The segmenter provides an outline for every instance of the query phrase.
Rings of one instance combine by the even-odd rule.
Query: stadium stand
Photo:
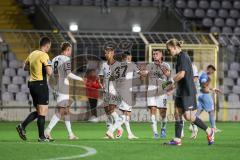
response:
[[[120,7],[127,6],[144,6],[142,7],[154,6],[158,7],[165,3],[167,5],[168,2],[169,4],[168,0],[140,0],[142,1],[136,0],[106,0],[108,1],[97,0],[91,1],[93,0],[49,0],[45,2],[50,5],[73,5],[92,6],[100,6],[104,5],[113,6],[122,6]],[[40,1],[36,0],[20,0],[18,1],[27,6],[38,5]]]
[[[68,5],[91,6],[122,6],[120,7],[127,6],[132,6],[130,7],[139,6],[148,7],[150,6],[155,7],[159,7],[166,6],[164,7],[174,6],[174,9],[179,11],[179,13],[186,18],[196,23],[195,26],[199,26],[203,29],[207,29],[207,31],[215,32],[222,33],[220,32],[226,33],[230,33],[234,32],[236,27],[240,20],[239,15],[240,1],[235,1],[221,0],[223,1],[215,0],[198,0],[200,1],[192,0],[175,0],[177,1],[169,0],[132,0],[128,1],[122,0],[121,1],[115,0],[109,0],[105,1],[97,0],[94,1],[90,0],[51,0],[47,1],[42,1],[49,5]],[[26,6],[34,6],[39,4],[39,0],[19,0],[19,2]]]
[[[216,0],[198,0],[200,1],[192,0],[177,0],[175,3],[176,9],[181,11],[180,12],[184,17],[192,21],[195,21],[196,25],[201,27],[207,29],[206,31],[216,32],[221,33],[221,32],[226,33],[231,33],[235,31],[238,26],[239,16],[239,12],[240,2],[238,1],[232,1],[224,0],[220,1]],[[238,33],[240,32],[236,32],[234,33]]]

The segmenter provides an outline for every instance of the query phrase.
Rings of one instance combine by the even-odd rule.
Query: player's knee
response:
[[[187,121],[194,122],[195,120],[195,116],[190,114],[191,113],[186,112],[184,115],[184,117]]]
[[[64,118],[65,121],[70,121],[70,115],[68,114],[69,115],[65,115]]]
[[[180,117],[179,113],[175,112],[174,115],[175,120],[181,120],[181,115]]]
[[[166,118],[166,110],[161,110],[160,112],[160,116],[163,118]]]
[[[46,116],[46,115],[48,111],[48,107],[42,106],[38,106],[38,111],[37,109],[38,115],[45,116]]]
[[[66,109],[64,112],[65,117],[67,115],[69,115],[68,111]]]
[[[110,106],[108,110],[108,114],[110,114],[114,112],[115,110],[115,106]]]
[[[191,118],[189,114],[185,114],[184,117],[187,121],[191,121]]]
[[[151,115],[151,123],[154,124],[156,123],[156,116],[155,115]]]
[[[161,118],[164,118],[162,119],[166,118],[166,113],[160,113]]]
[[[184,116],[185,120],[190,121],[191,117],[190,119],[190,115],[187,110],[183,115],[183,118]]]
[[[156,107],[152,106],[150,108],[150,113],[155,115],[157,110]]]
[[[209,115],[214,116],[214,111],[209,111],[209,113],[208,111]]]
[[[127,118],[126,119],[126,115],[123,114],[118,116],[120,117],[117,119],[119,122],[123,122],[124,123],[125,122]]]
[[[126,118],[125,122],[129,122],[130,120],[130,116],[126,116]]]
[[[107,112],[108,115],[111,115],[113,112],[113,110],[109,109]]]
[[[107,115],[108,115],[108,107],[104,107],[104,110]]]
[[[64,109],[61,108],[59,113],[61,117],[64,117],[65,113],[64,114]]]

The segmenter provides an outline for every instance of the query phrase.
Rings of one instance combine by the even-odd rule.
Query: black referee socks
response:
[[[204,130],[205,131],[206,131],[208,127],[206,125],[200,118],[196,117],[195,121],[193,123],[199,127],[200,128]]]
[[[182,120],[180,121],[176,121],[175,124],[175,137],[180,139],[181,137],[183,126],[183,121]]]
[[[44,133],[45,121],[45,116],[39,115],[38,116],[37,124],[38,128],[39,136],[40,139],[44,139],[45,137]]]
[[[31,112],[28,116],[21,124],[24,130],[26,128],[28,124],[35,120],[38,116],[38,115],[37,111],[33,111],[35,112]]]

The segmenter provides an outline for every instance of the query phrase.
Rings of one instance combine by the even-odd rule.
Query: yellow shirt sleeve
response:
[[[42,64],[43,62],[44,66],[51,66],[52,65],[50,60],[48,54],[43,54],[43,56],[42,56],[40,61],[41,61]]]

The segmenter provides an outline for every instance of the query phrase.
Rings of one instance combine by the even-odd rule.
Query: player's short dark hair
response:
[[[153,49],[153,52],[159,51],[159,52],[163,53],[163,50],[159,49]]]
[[[209,65],[208,64],[207,69],[214,69],[212,70],[216,71],[216,69],[213,65]]]
[[[123,53],[116,53],[113,57],[113,59],[119,62],[121,62],[123,57]]]
[[[126,58],[127,60],[127,57],[129,54],[122,53],[121,56],[121,61],[125,60]]]
[[[62,43],[61,44],[61,52],[65,51],[66,49],[70,47],[71,49],[72,45],[68,42],[64,42]]]
[[[163,54],[163,50],[161,49],[153,49],[152,52],[157,52],[157,51]],[[163,62],[163,57],[161,59]]]
[[[125,51],[122,53],[128,56],[131,56],[131,53],[128,51]]]
[[[46,45],[46,44],[50,44],[51,42],[50,38],[49,38],[45,36],[43,37],[41,37],[39,42],[39,46],[42,47]]]
[[[105,52],[106,51],[110,51],[108,50],[113,51],[114,51],[114,48],[111,46],[108,46],[104,47]]]

